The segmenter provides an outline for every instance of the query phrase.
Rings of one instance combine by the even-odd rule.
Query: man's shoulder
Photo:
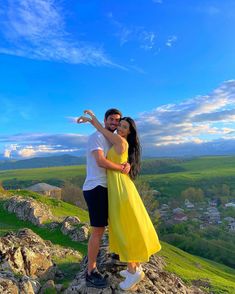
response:
[[[102,133],[98,131],[97,131],[93,133],[89,136],[89,139],[97,139],[95,138],[101,139],[105,139],[106,141],[106,139]]]
[[[98,131],[97,131],[93,133],[89,136],[88,143],[97,142],[101,142],[99,143],[106,144],[107,142],[107,140],[103,134]]]

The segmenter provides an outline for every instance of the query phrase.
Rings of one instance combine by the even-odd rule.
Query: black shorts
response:
[[[93,189],[85,191],[83,191],[83,194],[88,207],[90,221],[90,225],[94,227],[104,227],[108,225],[108,195],[107,188],[104,187],[99,185]]]

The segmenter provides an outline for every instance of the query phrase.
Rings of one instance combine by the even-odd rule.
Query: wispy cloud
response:
[[[157,33],[153,31],[149,30],[148,31],[145,27],[137,26],[127,26],[119,21],[115,19],[115,18],[111,12],[107,15],[111,23],[116,29],[117,30],[116,35],[119,39],[120,45],[121,46],[129,42],[132,42],[138,44],[139,48],[146,50],[156,50],[156,43]]]
[[[171,36],[167,39],[166,44],[167,47],[172,47],[173,45],[177,40],[177,36],[173,35],[174,36]]]
[[[4,17],[0,24],[0,32],[4,39],[4,44],[0,44],[0,53],[20,56],[33,59],[56,61],[75,64],[80,64],[78,63],[100,66],[116,66],[121,68],[122,67],[112,62],[102,49],[96,46],[91,45],[81,41],[75,41],[74,37],[66,31],[66,22],[61,8],[55,0],[6,0],[3,5]]]
[[[19,101],[19,103],[14,102],[10,99],[5,97],[1,97],[0,95],[0,106],[1,110],[0,123],[7,123],[11,121],[13,120],[11,119],[17,119],[19,118],[25,120],[29,120],[31,117],[32,111],[32,107],[29,101],[28,105],[22,105]]]
[[[226,139],[233,139],[235,131],[235,83],[234,79],[229,81],[225,82],[211,93],[204,96],[199,96],[185,101],[178,104],[169,104],[161,106],[151,111],[140,114],[137,121],[143,144],[147,148],[151,148],[179,144],[195,143],[196,144],[203,143],[221,138]]]

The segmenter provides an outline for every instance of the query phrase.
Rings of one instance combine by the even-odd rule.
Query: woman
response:
[[[87,110],[83,112],[91,117],[82,116],[78,119],[78,123],[89,122],[109,140],[113,145],[108,152],[107,159],[113,162],[122,164],[128,161],[131,165],[131,169],[129,175],[125,175],[120,172],[112,170],[107,170],[109,209],[109,250],[119,255],[120,260],[128,263],[127,269],[119,273],[126,279],[118,285],[123,290],[129,290],[145,277],[141,267],[140,262],[146,262],[152,254],[158,252],[161,248],[156,232],[140,197],[136,188],[132,180],[138,175],[140,168],[140,146],[135,123],[130,117],[125,117],[121,118],[120,123],[117,129],[117,135],[104,128],[96,118],[92,111]]]

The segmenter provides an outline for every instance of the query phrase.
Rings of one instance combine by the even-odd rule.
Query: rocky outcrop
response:
[[[31,198],[24,198],[20,196],[13,196],[6,201],[4,205],[4,208],[10,212],[12,212],[16,214],[18,218],[23,220],[27,220],[36,225],[39,226],[43,225],[44,222],[48,221],[53,219],[53,216],[49,208],[45,205],[39,202],[38,202]]]
[[[63,273],[61,273],[53,262],[53,257],[64,258],[67,256],[75,256],[79,262],[81,259],[81,254],[73,249],[62,248],[62,247],[53,245],[50,241],[45,241],[32,231],[28,229],[23,229],[15,233],[9,233],[0,238],[0,293],[15,293],[26,294],[43,293],[44,290],[52,286],[56,289],[62,289],[62,285],[55,285],[51,282],[49,282],[54,280],[55,276],[63,277]],[[41,280],[48,281],[42,288],[39,282],[39,278]]]
[[[61,229],[62,233],[69,236],[73,241],[76,241],[81,242],[87,240],[89,236],[89,225],[87,224],[82,224],[79,219],[80,218],[68,216],[70,217],[65,218],[63,222],[62,223]]]
[[[5,271],[9,271],[15,273],[19,275],[25,275],[32,278],[42,278],[47,279],[55,276],[55,267],[51,259],[50,251],[44,240],[30,230],[28,229],[22,229],[17,234],[9,233],[3,237],[0,238],[0,255],[1,259],[0,266],[0,270]]]
[[[62,222],[59,222],[52,214],[49,208],[45,205],[37,201],[32,198],[24,198],[20,196],[14,196],[5,201],[4,208],[8,211],[16,214],[18,218],[23,220],[27,220],[34,224],[38,226],[46,226],[48,229],[53,230],[60,227],[62,233],[69,236],[71,240],[75,241],[82,242],[87,240],[89,236],[89,225],[85,223],[81,223],[78,217],[73,216],[69,216],[65,218]],[[47,225],[43,223],[48,222]]]
[[[165,262],[163,258],[158,256],[152,256],[149,262],[142,264],[145,274],[144,280],[139,283],[132,291],[128,291],[124,292],[120,290],[118,285],[123,279],[118,274],[120,270],[126,268],[126,263],[121,263],[111,258],[111,256],[107,250],[107,245],[104,245],[101,249],[98,258],[98,267],[101,273],[106,273],[108,276],[109,284],[108,288],[104,289],[87,288],[85,284],[85,275],[87,267],[87,257],[85,257],[81,263],[81,269],[80,271],[64,293],[67,294],[90,294],[94,293],[105,294],[133,293],[134,290],[138,293],[144,294],[201,294],[205,292],[194,286],[187,286],[180,278],[175,275],[164,270]]]

